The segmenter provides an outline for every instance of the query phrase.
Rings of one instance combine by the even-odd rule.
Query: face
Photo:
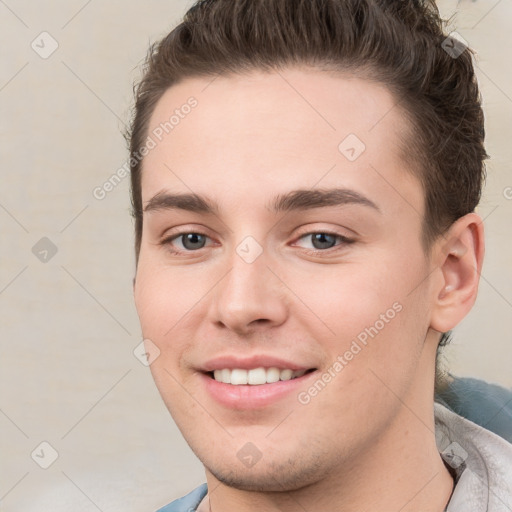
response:
[[[314,482],[374,453],[381,440],[405,434],[411,414],[397,425],[401,402],[414,399],[431,368],[425,364],[425,341],[431,312],[428,263],[421,244],[421,227],[424,205],[422,186],[400,159],[399,141],[406,136],[406,122],[387,88],[364,80],[297,68],[270,74],[254,72],[246,76],[189,79],[169,89],[154,109],[148,132],[157,143],[144,158],[142,175],[143,231],[134,294],[144,337],[155,356],[150,369],[165,403],[183,435],[210,474],[236,488],[251,490],[291,490]],[[182,108],[180,119],[167,132],[161,128],[193,95],[195,108]]]

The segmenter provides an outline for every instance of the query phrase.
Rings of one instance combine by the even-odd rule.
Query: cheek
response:
[[[134,295],[136,308],[139,316],[144,336],[161,340],[172,336],[174,328],[190,313],[192,314],[207,290],[204,285],[199,272],[193,270],[192,266],[180,269],[165,268],[155,262],[141,260],[139,264]]]
[[[377,257],[371,261],[362,261],[346,265],[342,264],[319,268],[306,279],[289,276],[286,280],[300,301],[296,301],[299,307],[304,310],[306,317],[312,319],[317,316],[316,322],[326,335],[329,330],[335,338],[346,339],[355,336],[363,329],[379,320],[380,316],[391,310],[388,316],[393,316],[397,306],[393,309],[395,302],[403,303],[410,289],[408,285],[411,276],[399,270],[401,266]]]
[[[185,380],[190,377],[181,365],[183,357],[190,345],[190,340],[194,340],[189,325],[197,322],[197,310],[201,292],[193,283],[199,279],[185,279],[181,271],[166,268],[141,257],[138,266],[134,298],[141,325],[143,337],[155,344],[159,351],[158,357],[151,363],[150,370],[157,386],[165,402],[170,408],[172,416],[177,404],[190,402],[182,387],[185,382],[188,392],[194,391]]]
[[[400,265],[380,264],[376,262],[371,268],[365,266],[365,272],[349,272],[331,276],[332,280],[316,280],[309,287],[304,286],[302,293],[309,292],[307,305],[318,312],[322,322],[316,319],[306,322],[305,328],[315,332],[315,336],[329,355],[320,378],[327,381],[325,394],[322,385],[301,389],[302,404],[311,401],[315,411],[329,411],[334,423],[345,424],[346,419],[356,415],[364,426],[367,417],[385,417],[398,403],[394,392],[403,394],[414,378],[422,348],[423,337],[428,327],[425,318],[425,301],[420,288],[411,294],[410,282],[414,273],[410,268],[401,270]],[[333,399],[338,404],[333,410]],[[329,334],[326,327],[335,334]]]
[[[357,373],[372,368],[404,368],[415,364],[424,337],[428,328],[428,302],[425,296],[425,271],[419,254],[410,253],[406,256],[382,252],[373,255],[371,262],[367,260],[349,265],[332,266],[329,272],[322,270],[305,280],[295,280],[290,287],[307,306],[299,303],[294,319],[300,322],[305,330],[314,334],[315,339],[320,340],[327,352],[331,362],[346,354],[347,366],[346,377],[357,377]]]

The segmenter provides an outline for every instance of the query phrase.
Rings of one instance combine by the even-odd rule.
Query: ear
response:
[[[467,314],[475,303],[484,254],[484,234],[483,221],[480,216],[474,213],[470,213],[459,219],[454,223],[436,246],[436,252],[435,257],[440,269],[439,278],[435,280],[433,292],[433,304],[430,327],[439,332],[446,332],[454,328]]]

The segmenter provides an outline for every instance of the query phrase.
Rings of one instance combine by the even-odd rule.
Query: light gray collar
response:
[[[512,445],[497,435],[454,413],[439,403],[435,403],[434,407],[436,431],[436,443],[442,457],[446,464],[453,468],[455,476],[455,487],[446,512],[512,512]]]

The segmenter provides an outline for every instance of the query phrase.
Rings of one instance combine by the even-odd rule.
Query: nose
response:
[[[288,310],[289,290],[280,278],[275,268],[270,268],[264,251],[255,261],[248,263],[235,252],[230,261],[230,269],[213,290],[213,303],[212,308],[213,320],[217,325],[231,330],[240,335],[246,335],[256,330],[266,329],[277,326],[285,322]]]

